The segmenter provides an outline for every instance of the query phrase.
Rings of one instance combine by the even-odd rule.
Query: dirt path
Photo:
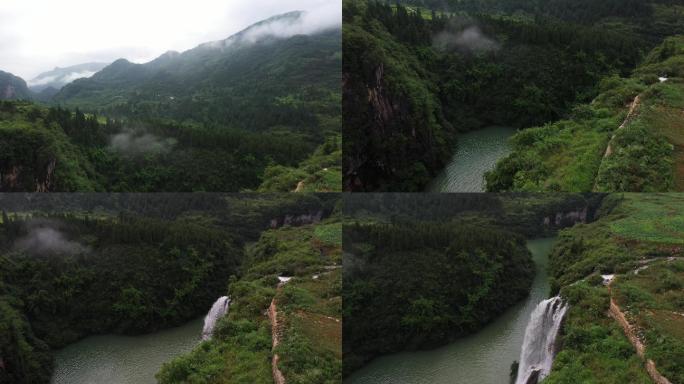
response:
[[[609,141],[603,156],[603,160],[613,154],[613,142],[616,136],[618,131],[625,128],[635,117],[637,115],[637,111],[641,103],[641,95],[637,95],[634,99],[630,105],[629,111],[626,117],[622,123],[615,132]],[[598,174],[601,168],[602,161],[597,171],[596,181],[594,187],[594,191],[596,191],[598,186]]]
[[[294,191],[292,192],[302,192],[304,190],[305,184],[303,180],[301,181],[299,181]]]
[[[611,289],[611,285],[614,280],[613,278],[607,285],[610,297],[610,305],[609,314],[619,323],[628,339],[635,349],[638,356],[645,361],[645,366],[648,373],[655,384],[672,384],[668,379],[661,374],[657,369],[654,361],[645,357],[645,345],[638,336],[636,327],[630,324],[621,308],[620,307],[612,296]],[[638,269],[633,272],[638,273],[639,269]]]
[[[279,283],[276,294],[272,300],[268,310],[268,316],[271,324],[272,338],[272,350],[274,351],[279,344],[282,336],[282,324],[278,322],[278,314],[275,296],[281,291],[283,283]],[[275,384],[285,384],[286,382],[284,376],[278,367],[279,355],[274,353],[272,359],[272,369],[273,379]]]
[[[642,95],[637,95],[632,102],[629,110],[628,114],[623,122],[618,128],[611,138],[604,154],[604,158],[610,156],[613,152],[612,143],[615,138],[618,131],[625,128],[634,118],[636,114],[637,109],[640,105],[641,101],[640,96]]]

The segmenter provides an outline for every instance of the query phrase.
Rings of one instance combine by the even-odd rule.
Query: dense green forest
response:
[[[684,199],[678,194],[614,194],[605,199],[596,221],[561,231],[558,241],[550,257],[553,290],[560,292],[569,301],[570,306],[561,334],[561,349],[557,356],[550,376],[545,379],[544,383],[596,382],[607,383],[653,383],[644,366],[645,361],[639,357],[625,334],[623,327],[614,316],[614,308],[618,308],[623,312],[635,338],[644,345],[645,359],[652,360],[658,372],[673,384],[684,381],[684,321],[681,314],[684,309],[684,264],[682,260],[684,240]],[[613,279],[608,286],[603,275]]]
[[[235,191],[257,188],[264,192],[295,189],[301,180],[309,190],[327,191],[336,190],[339,183],[340,135],[332,132],[320,146],[306,139],[303,135],[285,132],[251,132],[239,129],[211,129],[199,124],[181,124],[170,120],[153,122],[106,119],[77,110],[72,111],[58,107],[45,108],[28,102],[2,101],[0,105],[0,149],[0,191],[106,191],[115,192],[138,191]]]
[[[88,78],[79,79],[67,85],[51,98],[32,97],[49,107],[27,102],[4,102],[0,107],[0,148],[0,191],[174,191],[339,191],[341,187],[341,98],[339,90],[341,61],[340,30],[333,28],[312,34],[278,38],[270,35],[252,42],[253,31],[277,23],[298,23],[303,16],[302,12],[292,12],[264,20],[222,41],[206,43],[185,52],[169,52],[148,63],[136,65],[121,58]],[[16,91],[12,99],[26,99],[31,97]]]
[[[246,258],[240,278],[231,280],[227,292],[232,301],[229,313],[218,322],[213,339],[202,343],[189,354],[175,359],[164,366],[157,376],[160,383],[273,383],[272,354],[278,354],[278,367],[287,383],[314,384],[332,384],[341,382],[342,370],[342,353],[341,300],[342,278],[341,262],[342,226],[336,216],[318,224],[298,227],[285,227],[264,232],[258,241],[246,248]],[[272,326],[263,312],[273,303],[277,308],[277,319],[281,324],[279,345],[272,351]],[[279,285],[278,275],[292,277],[286,284]]]
[[[344,190],[367,191],[421,191],[445,164],[452,154],[458,133],[494,125],[526,128],[557,120],[573,113],[575,104],[591,101],[599,94],[601,79],[612,76],[628,76],[643,59],[644,55],[669,35],[684,32],[682,8],[663,2],[587,2],[586,6],[578,6],[572,1],[466,1],[432,2],[414,1],[412,5],[390,5],[380,1],[344,0],[343,5],[343,72],[345,80],[343,91]]]
[[[215,300],[224,293],[229,282],[242,274],[239,267],[248,256],[244,252],[245,244],[256,241],[264,230],[281,225],[284,217],[290,217],[291,225],[310,224],[336,210],[337,197],[322,195],[196,195],[192,194],[158,195],[54,195],[1,195],[3,211],[0,227],[0,351],[0,382],[21,383],[49,383],[52,366],[52,351],[89,335],[107,333],[138,334],[178,325],[205,314]]]
[[[464,224],[433,224],[416,222],[409,224],[352,224],[344,226],[345,250],[345,265],[343,302],[344,324],[344,371],[348,374],[376,356],[406,349],[433,347],[478,330],[528,293],[534,273],[534,267],[523,237],[496,227]]]

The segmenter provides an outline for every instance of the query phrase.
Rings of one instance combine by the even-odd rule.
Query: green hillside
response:
[[[609,316],[611,299],[624,314],[635,336],[645,347],[645,359],[653,360],[658,372],[673,383],[684,381],[684,336],[681,331],[684,322],[680,314],[684,310],[682,288],[684,282],[682,252],[684,200],[676,194],[614,194],[604,201],[600,218],[589,225],[579,225],[563,231],[551,256],[552,274],[555,280],[554,287],[569,300],[571,306],[561,333],[562,347],[555,360],[551,374],[544,382],[555,383],[584,382],[617,383],[625,382],[642,383],[653,383],[646,372],[645,361],[638,357],[635,348],[626,337],[624,329],[614,317]],[[602,275],[615,275],[609,286],[604,285]]]
[[[294,228],[286,227],[264,232],[258,241],[246,248],[246,259],[240,277],[231,280],[227,293],[232,299],[229,314],[219,321],[213,338],[202,343],[190,353],[164,365],[156,377],[162,384],[183,383],[273,383],[273,356],[278,355],[277,367],[286,383],[309,383],[332,384],[341,382],[342,368],[342,341],[341,296],[342,280],[341,259],[342,227],[338,220],[333,218],[318,224]],[[277,326],[264,314],[271,307],[277,311]],[[279,283],[278,276],[293,277],[285,283]],[[273,337],[280,339],[277,347],[273,349]]]
[[[684,37],[676,36],[668,39],[652,51],[630,77],[606,77],[599,85],[600,93],[591,103],[576,106],[570,114],[570,118],[536,128],[525,129],[512,138],[513,153],[499,162],[495,170],[486,176],[489,191],[517,190],[538,191],[659,191],[684,190],[684,155],[683,120],[680,112],[684,105]]]

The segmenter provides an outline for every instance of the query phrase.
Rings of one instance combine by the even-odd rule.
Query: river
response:
[[[154,376],[159,370],[163,363],[169,361],[177,356],[191,351],[200,341],[203,323],[203,318],[199,318],[182,326],[144,335],[134,336],[106,335],[88,337],[56,352],[55,369],[51,384],[88,384],[105,382],[109,384],[137,384],[156,383]]]
[[[345,384],[504,384],[508,384],[511,362],[519,359],[525,331],[530,315],[539,302],[547,298],[550,290],[547,270],[548,256],[555,238],[528,240],[528,247],[532,254],[537,270],[529,296],[522,302],[518,303],[480,331],[443,347],[429,351],[405,352],[385,356],[375,359],[345,380]]]
[[[507,140],[516,132],[515,128],[492,126],[459,135],[456,151],[449,163],[427,187],[428,192],[485,192],[484,174],[494,168],[498,160],[504,157],[510,153],[510,147]]]

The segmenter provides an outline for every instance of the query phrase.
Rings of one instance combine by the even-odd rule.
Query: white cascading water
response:
[[[210,310],[205,317],[203,330],[202,333],[202,340],[207,340],[211,338],[216,324],[220,318],[224,316],[228,311],[230,303],[230,298],[227,296],[222,296],[215,301]]]
[[[549,374],[553,361],[555,353],[555,344],[562,320],[568,308],[560,296],[557,296],[540,302],[531,315],[530,320],[526,328],[520,359],[518,371],[516,380],[516,384],[525,384],[536,383],[540,381]]]

